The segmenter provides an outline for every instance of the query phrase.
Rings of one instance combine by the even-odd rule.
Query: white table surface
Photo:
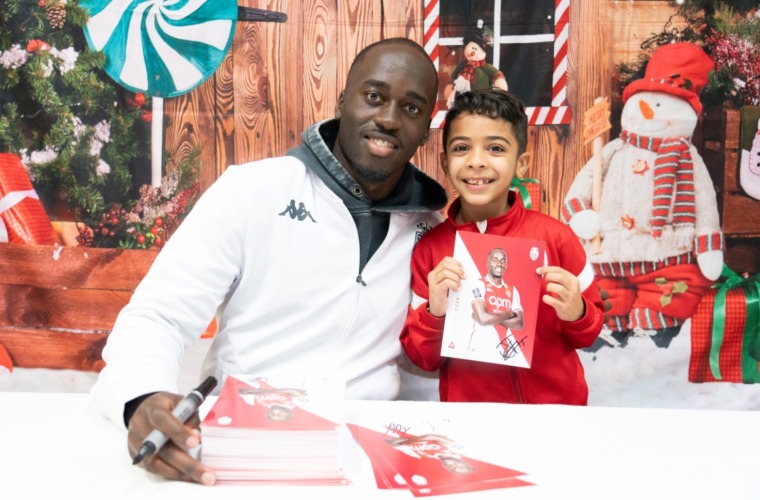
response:
[[[407,415],[451,416],[456,422],[471,422],[466,431],[477,434],[494,450],[508,454],[507,466],[525,472],[534,486],[440,496],[447,499],[590,499],[603,498],[652,500],[663,499],[760,499],[760,413],[749,411],[725,411],[439,403],[435,402],[385,402],[347,401],[346,408],[352,412],[391,411],[402,419]],[[365,483],[348,486],[205,486],[163,480],[131,464],[126,448],[126,435],[91,409],[89,394],[0,392],[0,497],[12,499],[51,499],[55,498],[102,499],[240,499],[306,498],[310,500],[331,499],[413,499],[410,492],[402,490],[378,490]]]

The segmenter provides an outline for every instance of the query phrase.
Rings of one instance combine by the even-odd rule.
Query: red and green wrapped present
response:
[[[511,189],[517,192],[520,197],[522,198],[523,204],[526,208],[535,210],[540,212],[542,207],[542,203],[544,199],[544,193],[541,185],[537,179],[528,178],[522,179],[515,177],[512,178]]]
[[[39,244],[51,244],[58,243],[59,239],[32,185],[28,175],[19,157],[9,153],[0,153],[0,243]]]
[[[688,378],[690,382],[713,382],[760,383],[760,274],[746,278],[739,275],[724,265],[722,279],[704,296],[691,319],[691,353]]]

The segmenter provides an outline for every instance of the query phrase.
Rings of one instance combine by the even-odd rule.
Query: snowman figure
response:
[[[742,149],[740,161],[740,184],[745,193],[756,200],[760,200],[760,120],[758,120],[758,127],[753,139],[750,150]]]
[[[457,94],[477,90],[492,88],[497,88],[508,91],[508,85],[504,73],[495,66],[487,62],[487,49],[493,45],[493,33],[488,29],[484,27],[483,20],[479,19],[476,25],[469,28],[463,39],[464,44],[463,49],[464,60],[452,71],[452,83],[447,85],[444,91],[448,108],[452,107]]]
[[[651,337],[659,347],[667,347],[685,320],[691,317],[701,299],[721,273],[723,265],[723,241],[714,186],[703,161],[691,141],[701,110],[699,95],[714,64],[701,48],[691,43],[675,43],[660,47],[652,55],[643,78],[628,85],[623,94],[624,106],[621,117],[621,136],[603,146],[602,157],[600,206],[595,211],[591,204],[594,181],[594,162],[590,161],[578,174],[566,195],[561,217],[583,242],[601,290],[608,292],[612,308],[608,313],[610,319],[596,344],[624,346],[630,335]],[[602,238],[599,246],[591,244],[596,236]]]

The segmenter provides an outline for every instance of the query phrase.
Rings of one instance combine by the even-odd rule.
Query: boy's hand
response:
[[[445,316],[448,305],[448,291],[451,290],[457,291],[461,284],[461,280],[465,278],[463,266],[458,261],[451,257],[445,257],[428,275],[429,297],[429,310],[432,315],[437,317],[441,317]]]
[[[537,274],[542,275],[546,282],[546,289],[547,293],[543,295],[542,299],[544,303],[554,308],[559,318],[564,321],[577,321],[582,317],[585,311],[578,278],[573,274],[558,266],[544,266],[536,269]]]

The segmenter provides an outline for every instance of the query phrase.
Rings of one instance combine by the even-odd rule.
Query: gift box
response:
[[[543,201],[545,195],[541,185],[537,179],[528,178],[524,179],[513,177],[511,188],[512,190],[516,191],[523,201],[523,204],[526,208],[541,211]]]
[[[743,278],[724,266],[722,281],[717,284],[704,296],[691,319],[691,353],[688,377],[689,382],[713,382],[760,383],[760,294],[760,274],[749,278]]]
[[[28,175],[19,157],[9,153],[0,153],[0,243],[40,244],[44,245],[58,243],[59,239],[32,185]]]

